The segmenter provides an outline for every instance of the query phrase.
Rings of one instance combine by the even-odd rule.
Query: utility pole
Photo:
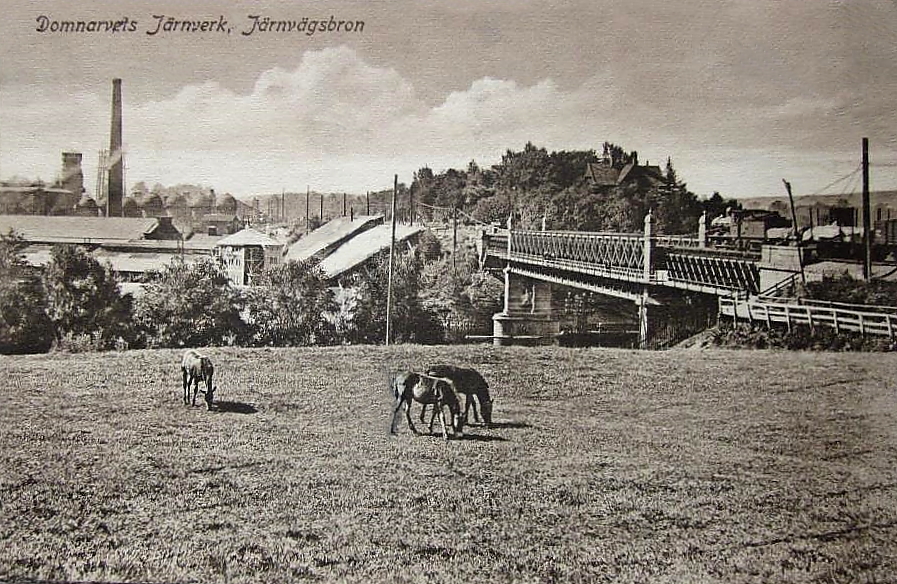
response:
[[[344,191],[343,196],[343,203],[342,216],[345,217],[347,213],[347,195]]]
[[[792,218],[793,230],[795,238],[802,284],[805,286],[806,282],[803,264],[802,249],[800,236],[796,216],[795,206],[790,183],[784,179],[783,180],[789,199]]]
[[[324,222],[323,214],[324,206],[324,195],[325,194],[321,193],[320,198],[320,220],[323,225]]]
[[[307,184],[307,189],[305,205],[306,225],[306,235],[309,231],[310,226],[309,211],[309,206],[310,188]]]
[[[458,210],[457,207],[453,207],[453,227],[452,250],[452,264],[453,276],[456,272],[457,243],[458,214]]]
[[[386,332],[385,345],[389,346],[390,342],[392,309],[391,311],[394,256],[396,225],[396,201],[398,181],[397,173],[394,177],[394,186],[392,198],[392,204],[391,235],[388,270],[387,295],[386,318]]]
[[[370,216],[370,191],[366,191],[366,215]]]
[[[409,205],[410,221],[410,225],[413,226],[414,222],[414,183],[413,180],[409,189]]]
[[[871,211],[869,185],[869,165],[868,138],[864,137],[862,140],[862,190],[864,261],[863,267],[865,281],[870,281],[872,276],[872,243],[874,235],[871,228]]]

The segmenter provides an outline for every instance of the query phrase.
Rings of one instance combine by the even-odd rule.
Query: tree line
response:
[[[385,334],[388,255],[381,254],[336,286],[328,282],[320,268],[312,263],[290,261],[266,271],[251,289],[233,287],[215,257],[189,261],[178,258],[144,278],[142,294],[123,294],[110,265],[100,263],[84,248],[71,245],[53,246],[48,264],[40,273],[28,267],[22,254],[27,242],[13,233],[0,236],[0,354],[47,352],[52,349],[74,351],[138,348],[168,348],[231,345],[248,346],[279,346],[383,343]],[[471,249],[460,249],[454,263],[442,253],[436,237],[425,233],[416,246],[397,252],[393,280],[393,342],[441,343],[453,341],[450,323],[462,320],[484,324],[501,308],[501,284],[476,269],[477,258]]]
[[[593,231],[641,232],[645,214],[652,211],[658,233],[681,234],[696,232],[699,217],[705,212],[711,218],[724,213],[727,207],[739,207],[734,199],[725,200],[718,192],[701,201],[679,177],[670,158],[656,177],[643,176],[598,190],[586,175],[587,165],[604,162],[617,171],[638,160],[636,151],[627,153],[622,147],[609,142],[604,144],[601,157],[595,150],[550,152],[529,142],[521,151],[507,150],[498,164],[486,169],[472,160],[464,171],[450,168],[438,174],[426,166],[417,170],[410,187],[399,185],[399,212],[404,215],[411,210],[415,216],[427,220],[439,219],[456,210],[476,222],[505,224],[509,216],[516,227],[524,229],[540,229],[544,220],[548,229]],[[389,196],[389,190],[373,194],[378,200]]]

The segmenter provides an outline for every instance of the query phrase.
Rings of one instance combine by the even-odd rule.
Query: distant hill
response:
[[[795,196],[795,207],[811,207],[815,206],[836,207],[842,206],[860,208],[862,207],[862,192],[847,194],[815,195],[801,195]],[[764,209],[768,210],[783,209],[788,209],[789,205],[787,194],[779,196],[741,198],[737,199],[745,209]],[[870,205],[873,210],[882,209],[883,215],[887,215],[890,210],[890,218],[897,218],[897,191],[878,191],[870,193]]]

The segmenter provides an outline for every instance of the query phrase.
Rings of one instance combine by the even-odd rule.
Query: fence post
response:
[[[785,304],[784,306],[786,322],[788,331],[791,332],[792,328],[791,325],[790,312],[788,304]]]
[[[512,224],[512,220],[509,215],[507,222],[507,261],[510,262],[511,254]]]
[[[653,219],[651,211],[649,210],[644,219],[644,243],[643,260],[644,264],[643,269],[643,277],[646,282],[650,281],[652,256],[651,250],[652,224]]]
[[[889,314],[886,314],[886,321],[889,338],[892,342],[894,339],[894,337],[892,324],[891,319]]]
[[[839,334],[840,330],[839,331],[838,312],[836,309],[830,309],[832,313],[833,321],[836,334]]]
[[[701,215],[699,219],[698,232],[698,248],[705,248],[707,243],[707,215],[705,210]]]

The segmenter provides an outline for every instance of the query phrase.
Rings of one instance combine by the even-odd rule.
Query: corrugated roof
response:
[[[82,243],[93,242],[141,240],[156,227],[158,220],[154,218],[143,218],[52,216],[22,215],[0,215],[0,232],[6,233],[11,229],[22,236],[28,241],[44,241]]]
[[[382,250],[389,248],[391,237],[391,225],[379,225],[357,235],[342,245],[330,255],[320,262],[320,266],[328,278],[333,278],[351,269],[372,257]],[[396,225],[396,241],[402,241],[424,230],[422,226],[416,226]]]
[[[209,257],[204,255],[183,255],[176,253],[130,252],[124,251],[120,252],[103,250],[97,250],[92,253],[94,258],[104,264],[109,263],[115,272],[129,272],[144,273],[155,270],[159,270],[168,265],[175,259],[180,257],[187,263],[193,263]],[[26,263],[35,267],[45,267],[51,259],[51,246],[36,245],[27,247],[23,253]]]
[[[277,246],[282,246],[283,244],[251,228],[246,228],[236,233],[218,240],[216,246],[243,246],[254,245],[266,247]]]
[[[339,217],[332,220],[298,240],[289,249],[286,254],[286,260],[304,261],[316,255],[320,256],[329,248],[339,244],[341,240],[347,239],[356,233],[370,228],[372,224],[380,223],[384,220],[382,214],[372,216],[358,216],[351,220],[347,217]]]

